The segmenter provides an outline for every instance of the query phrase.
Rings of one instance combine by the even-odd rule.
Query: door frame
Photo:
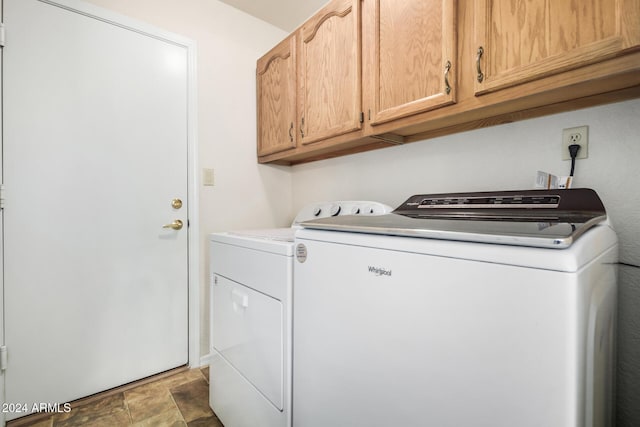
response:
[[[187,155],[188,159],[187,172],[187,192],[188,196],[187,207],[188,226],[187,230],[188,248],[188,279],[188,366],[193,367],[200,366],[200,257],[199,234],[199,194],[197,124],[197,83],[196,64],[197,47],[195,41],[97,6],[77,0],[36,0],[44,3],[80,14],[182,47],[186,48],[187,58]],[[0,220],[2,224],[0,231],[0,279],[0,289],[4,291],[4,253],[3,212],[0,210]],[[0,295],[0,343],[4,346],[4,302],[3,291]],[[4,373],[0,371],[0,398],[5,401]],[[4,118],[0,107],[0,147],[2,146]],[[4,1],[0,0],[0,22],[3,22]],[[2,78],[2,48],[0,48],[0,82]],[[5,416],[0,411],[0,425],[4,425]],[[0,175],[4,160],[0,150]],[[12,30],[7,29],[8,39]],[[0,84],[0,96],[3,96],[1,89]]]
[[[4,321],[4,215],[3,211],[4,199],[4,194],[0,193],[0,226],[0,290],[3,290],[0,294],[0,343],[4,348],[5,344]],[[4,183],[3,179],[4,175],[3,164],[4,164],[3,149],[4,121],[3,113],[4,95],[2,82],[3,80],[3,47],[0,47],[0,186]],[[0,400],[3,404],[6,402],[5,389],[5,379],[4,370],[0,368]],[[4,5],[3,0],[0,0],[0,23],[4,23]],[[6,415],[4,411],[0,411],[0,426],[5,426],[5,421]]]

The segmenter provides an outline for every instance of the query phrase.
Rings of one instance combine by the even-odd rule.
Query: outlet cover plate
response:
[[[577,155],[576,159],[584,159],[588,157],[588,126],[580,126],[576,127],[563,129],[562,136],[562,146],[561,148],[562,160],[569,160],[571,159],[568,147],[573,144],[579,144],[581,147]]]

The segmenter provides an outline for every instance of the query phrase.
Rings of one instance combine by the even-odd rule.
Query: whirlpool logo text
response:
[[[376,267],[372,266],[368,266],[369,273],[373,273],[377,276],[390,276],[392,275],[392,271],[384,268]]]

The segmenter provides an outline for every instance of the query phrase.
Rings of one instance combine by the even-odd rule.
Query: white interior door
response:
[[[4,11],[7,39],[3,49],[4,125],[3,152],[5,196],[4,223],[5,312],[6,342],[9,358],[6,374],[6,402],[66,402],[182,365],[188,362],[188,213],[187,102],[188,54],[185,46],[68,7],[38,0],[4,0]],[[175,220],[185,223],[181,230],[161,227]],[[182,208],[172,207],[172,199],[182,199]],[[25,414],[8,414],[8,420]]]

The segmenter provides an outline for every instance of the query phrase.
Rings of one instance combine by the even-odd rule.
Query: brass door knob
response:
[[[163,225],[162,228],[170,228],[174,230],[181,230],[179,229],[183,228],[183,223],[181,220],[177,219],[176,221],[175,219],[172,223]]]

